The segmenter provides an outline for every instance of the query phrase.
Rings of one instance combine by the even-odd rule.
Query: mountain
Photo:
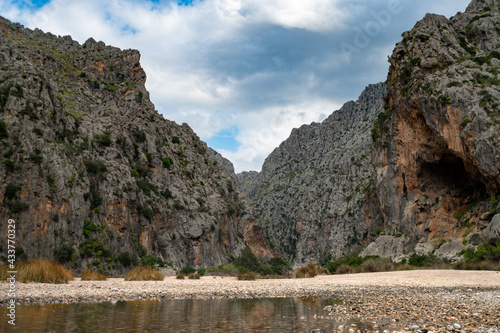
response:
[[[364,256],[375,255],[400,260],[414,254],[435,254],[439,257],[455,260],[463,248],[500,237],[500,215],[496,215],[500,200],[500,78],[500,3],[492,0],[473,0],[465,12],[448,19],[444,16],[429,14],[410,31],[404,33],[389,60],[390,68],[386,84],[370,85],[356,102],[349,102],[322,123],[307,125],[295,130],[266,160],[260,173],[240,174],[238,183],[254,202],[259,213],[267,226],[276,236],[273,242],[281,252],[296,264],[304,262],[325,262],[352,252]]]
[[[378,114],[383,111],[386,88],[385,84],[368,85],[357,101],[347,103],[321,123],[314,123],[293,130],[289,138],[273,151],[266,160],[260,173],[244,173],[239,176],[243,188],[256,205],[257,210],[268,228],[275,236],[277,248],[286,256],[298,264],[304,262],[325,262],[334,257],[339,257],[362,247],[365,236],[365,197],[373,182],[373,168],[371,162],[371,130]]]
[[[7,220],[12,217],[16,222],[16,243],[28,257],[53,257],[64,262],[72,262],[75,267],[94,267],[102,270],[120,271],[133,260],[150,255],[178,267],[189,265],[203,267],[226,263],[248,244],[259,256],[271,256],[271,251],[250,203],[235,186],[232,169],[209,149],[187,124],[179,125],[163,118],[155,109],[145,88],[146,75],[140,64],[140,53],[134,50],[121,50],[90,39],[81,45],[68,36],[58,37],[38,30],[32,31],[0,17],[0,143],[2,150],[0,169],[1,186],[0,191],[0,238],[7,239]]]
[[[377,227],[388,235],[404,235],[399,240],[383,237],[364,254],[382,254],[388,256],[435,250],[443,243],[451,240],[453,251],[458,252],[466,244],[482,242],[484,232],[494,227],[490,222],[497,211],[500,186],[500,148],[499,144],[500,122],[500,80],[498,76],[500,68],[500,3],[492,0],[474,0],[465,11],[449,19],[444,16],[429,14],[410,31],[403,34],[403,39],[396,47],[391,57],[388,78],[388,101],[385,111],[378,117],[374,132],[374,144],[373,162],[375,169],[375,183],[370,211],[372,231]],[[390,250],[387,246],[388,242],[400,244]]]

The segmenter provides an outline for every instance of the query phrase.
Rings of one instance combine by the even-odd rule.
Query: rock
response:
[[[456,322],[453,326],[454,329],[456,330],[460,330],[461,329],[461,325],[457,323]]]
[[[390,236],[379,236],[376,240],[366,247],[360,254],[361,257],[372,256],[377,256],[394,259],[393,261],[399,262],[401,256],[408,253],[410,249],[410,240],[405,236],[398,237]]]
[[[495,197],[500,189],[500,147],[496,138],[500,126],[490,118],[498,113],[495,103],[500,97],[495,81],[496,61],[489,61],[497,51],[500,40],[494,26],[500,25],[500,11],[495,1],[474,0],[465,13],[460,13],[449,19],[439,15],[428,14],[409,31],[403,34],[403,39],[396,47],[390,59],[390,68],[388,76],[388,104],[373,131],[375,139],[372,160],[375,170],[375,192],[368,202],[371,221],[367,219],[373,225],[389,227],[393,233],[400,233],[412,239],[426,239],[433,242],[469,232],[466,223],[477,223],[477,234],[488,233],[483,226],[482,216],[498,207],[489,200],[483,200],[483,192]],[[460,246],[454,241],[449,248],[442,249],[444,257],[448,257]],[[482,35],[473,37],[465,31],[482,31]],[[477,78],[485,79],[484,84],[478,84]],[[498,237],[495,230],[489,237]]]
[[[368,86],[358,99],[347,103],[339,110],[334,112],[321,123],[312,123],[293,130],[289,138],[280,144],[266,159],[260,173],[243,174],[239,176],[239,182],[253,201],[263,220],[267,222],[274,233],[274,242],[280,250],[292,259],[293,263],[318,262],[341,256],[361,244],[363,235],[367,233],[365,222],[366,218],[363,203],[365,195],[369,188],[373,170],[370,162],[371,140],[371,129],[376,118],[383,108],[383,97],[386,92],[383,83]],[[377,226],[371,226],[373,234]]]
[[[409,327],[410,331],[416,331],[420,329],[420,327],[416,325],[413,325]]]
[[[0,209],[1,222],[8,216],[16,220],[19,233],[24,235],[19,244],[28,256],[53,257],[54,251],[76,253],[77,267],[86,267],[86,263],[96,259],[103,268],[116,267],[109,273],[120,274],[125,270],[123,265],[136,258],[151,255],[178,267],[191,266],[204,267],[228,263],[248,244],[258,256],[270,257],[274,255],[251,203],[235,185],[235,175],[231,163],[209,149],[186,123],[181,125],[165,119],[156,110],[145,87],[146,75],[141,66],[139,52],[135,50],[121,50],[90,39],[82,45],[68,37],[57,37],[38,30],[33,31],[0,18],[0,57],[2,64],[0,75],[0,119],[8,132],[0,138],[9,163],[0,163],[0,198],[7,196]],[[0,236],[4,237],[6,228],[0,228]],[[77,256],[86,247],[88,254]]]
[[[500,238],[500,214],[496,214],[491,221],[484,231],[484,235],[487,240],[494,240]]]
[[[445,258],[451,261],[456,261],[460,258],[459,257],[458,253],[464,249],[465,247],[461,242],[454,238],[450,238],[448,242],[442,245],[434,252],[437,256],[441,258]]]

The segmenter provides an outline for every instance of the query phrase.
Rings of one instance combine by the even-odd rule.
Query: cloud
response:
[[[417,1],[403,0],[314,0],[197,0],[189,1],[167,0],[119,0],[99,1],[54,0],[35,6],[31,1],[0,2],[0,14],[12,20],[60,35],[70,35],[81,43],[90,37],[118,47],[139,49],[142,55],[141,62],[148,76],[147,87],[158,111],[166,117],[179,123],[186,122],[205,140],[210,142],[234,163],[237,171],[259,169],[266,156],[289,135],[293,127],[323,119],[345,102],[356,98],[367,84],[386,80],[388,64],[386,60],[403,31],[408,30],[429,11],[452,15],[467,8],[468,0]],[[221,133],[230,136],[227,144],[219,144]]]

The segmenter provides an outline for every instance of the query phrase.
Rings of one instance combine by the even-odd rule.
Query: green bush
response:
[[[13,161],[9,160],[6,160],[2,163],[4,163],[7,173],[11,173],[15,171],[15,165]]]
[[[467,261],[485,261],[500,262],[500,246],[496,246],[490,243],[484,243],[479,245],[477,249],[469,248],[463,252],[464,258]]]
[[[2,120],[0,120],[0,139],[3,139],[8,138],[7,124]]]
[[[139,189],[143,191],[147,196],[150,196],[152,191],[153,192],[159,195],[158,187],[144,180],[137,180],[136,183]]]
[[[290,273],[291,267],[288,261],[286,261],[281,258],[276,257],[271,259],[270,259],[268,263],[272,270],[274,274],[279,275],[286,275]]]
[[[414,253],[410,257],[408,261],[409,265],[420,267],[429,266],[431,266],[439,263],[439,260],[436,255],[432,254],[432,253],[427,255],[423,254],[422,255],[418,255]]]
[[[138,143],[142,143],[146,141],[146,135],[144,131],[140,130],[134,130],[133,133],[132,133],[135,139]]]
[[[98,226],[94,223],[90,221],[86,220],[85,219],[84,224],[82,234],[87,238],[98,230]]]
[[[131,176],[135,178],[139,178],[139,174],[136,170],[132,168],[131,171]]]
[[[108,147],[111,145],[112,141],[109,135],[107,134],[96,134],[98,135],[94,135],[94,140],[97,145]]]
[[[250,247],[246,246],[241,252],[240,256],[237,257],[233,262],[234,266],[239,270],[242,271],[252,271],[256,272],[259,270],[260,264],[259,260],[257,258],[250,248]]]
[[[196,269],[195,269],[191,267],[187,266],[183,268],[178,272],[183,274],[185,275],[188,275],[196,272]]]
[[[172,143],[177,144],[181,143],[180,142],[180,138],[177,136],[172,136],[171,139],[172,139]]]
[[[118,261],[120,262],[123,267],[129,267],[133,262],[133,261],[132,257],[128,251],[121,251],[118,257]]]
[[[171,158],[167,156],[168,157],[163,158],[162,160],[162,164],[164,168],[170,169],[171,165],[172,167],[173,162]]]
[[[6,188],[4,195],[4,198],[8,200],[13,200],[17,198],[17,193],[21,188],[20,186],[16,185],[13,183],[9,183]]]
[[[68,244],[62,244],[62,245],[55,249],[54,250],[53,255],[54,253],[54,259],[60,263],[62,264],[73,261],[72,260],[72,255],[73,257],[74,250],[72,246]]]
[[[153,218],[154,214],[152,209],[148,206],[138,205],[138,212],[143,215],[146,219],[150,220]]]
[[[366,257],[364,258],[357,256],[350,255],[352,256],[347,256],[336,260],[325,265],[325,266],[332,274],[336,273],[337,269],[342,265],[344,265],[356,267],[360,266],[363,262],[369,259],[371,257]]]
[[[142,266],[147,267],[145,266],[153,267],[156,263],[157,265],[157,258],[156,258],[150,254],[149,255],[141,257],[140,261],[139,259],[139,264]]]
[[[87,171],[90,175],[102,175],[107,172],[107,168],[105,163],[101,162],[93,161],[86,161],[85,164]]]

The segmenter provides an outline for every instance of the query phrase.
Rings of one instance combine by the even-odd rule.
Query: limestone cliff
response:
[[[325,262],[334,257],[338,257],[356,249],[360,249],[366,236],[364,202],[367,190],[371,188],[373,171],[370,154],[372,148],[371,129],[376,117],[384,108],[385,84],[369,85],[356,102],[347,103],[321,123],[314,123],[293,130],[289,138],[273,151],[266,160],[260,173],[244,173],[239,176],[240,182],[255,204],[260,215],[267,227],[275,237],[277,247],[296,264],[304,262]]]
[[[2,150],[0,169],[0,238],[6,239],[8,217],[16,219],[18,246],[23,248],[29,257],[57,257],[61,260],[72,261],[76,267],[88,266],[108,270],[120,270],[123,264],[149,254],[180,267],[187,265],[206,266],[226,263],[248,243],[259,255],[270,255],[270,250],[251,207],[236,187],[228,165],[223,165],[186,123],[180,126],[163,118],[155,109],[144,86],[146,75],[140,64],[140,54],[133,50],[121,50],[90,39],[82,45],[67,37],[57,37],[38,30],[33,31],[0,18],[0,143]]]
[[[429,14],[410,31],[403,34],[403,39],[396,47],[390,59],[390,69],[388,77],[388,102],[385,112],[378,117],[373,133],[375,147],[372,158],[375,169],[375,191],[368,209],[372,233],[377,229],[388,235],[403,235],[401,254],[429,250],[427,243],[440,244],[452,237],[463,243],[480,241],[484,230],[496,212],[498,201],[495,197],[500,189],[500,103],[500,80],[498,76],[500,68],[500,5],[498,1],[488,0],[474,0],[465,11],[449,19],[443,16]],[[366,254],[377,254],[377,251],[365,251]]]

